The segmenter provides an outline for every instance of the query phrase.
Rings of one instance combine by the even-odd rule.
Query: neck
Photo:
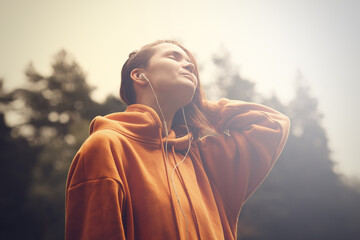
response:
[[[179,108],[175,107],[168,103],[159,99],[159,104],[161,108],[161,110],[159,107],[155,99],[154,99],[150,101],[137,101],[137,103],[138,103],[149,106],[150,107],[156,112],[160,119],[162,124],[162,137],[166,137],[166,135],[165,126],[166,126],[167,127],[167,131],[169,134],[173,120],[175,114]],[[164,126],[164,119],[166,123]]]
[[[157,104],[154,106],[149,106],[151,107],[156,111],[163,125],[162,130],[162,136],[165,137],[166,137],[166,133],[165,128],[167,128],[167,133],[169,133],[171,128],[174,116],[176,112],[172,109],[174,108],[170,108],[164,104],[160,103],[161,110]],[[164,122],[165,120],[166,124],[165,126]],[[163,112],[163,116],[162,114]]]

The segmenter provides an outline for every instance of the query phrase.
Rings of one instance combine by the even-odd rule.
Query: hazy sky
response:
[[[295,82],[298,71],[301,72],[306,84],[310,86],[312,96],[319,99],[319,107],[324,115],[323,124],[327,131],[334,160],[339,163],[336,169],[350,176],[360,176],[360,159],[357,151],[360,146],[359,108],[360,98],[360,26],[360,1],[354,0],[250,0],[246,1],[236,0],[184,0],[180,1],[166,0],[137,1],[125,0],[64,0],[60,1],[42,0],[0,0],[0,78],[5,78],[5,89],[10,89],[24,84],[24,69],[31,60],[41,74],[50,74],[50,65],[53,55],[61,49],[65,49],[72,54],[87,74],[88,81],[97,88],[93,97],[100,100],[109,94],[118,95],[121,68],[129,53],[145,44],[158,39],[170,38],[179,40],[197,56],[198,61],[203,68],[202,82],[211,81],[214,70],[210,57],[221,50],[223,46],[230,52],[234,63],[238,64],[241,76],[255,82],[257,91],[267,96],[274,92],[285,104],[293,98]]]

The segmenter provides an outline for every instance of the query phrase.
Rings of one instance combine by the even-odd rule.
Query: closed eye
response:
[[[173,55],[169,55],[169,58],[176,60],[177,60],[177,57]]]
[[[179,61],[183,58],[185,58],[185,60],[190,63],[192,63],[190,60],[189,58],[189,60],[184,57],[182,54],[176,51],[171,51],[168,56],[169,56],[169,58]]]

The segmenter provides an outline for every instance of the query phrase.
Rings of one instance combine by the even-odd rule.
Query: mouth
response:
[[[194,82],[194,76],[192,74],[182,73],[181,76],[183,76],[189,79],[193,82]]]

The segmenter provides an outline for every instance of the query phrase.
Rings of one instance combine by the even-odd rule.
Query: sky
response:
[[[109,94],[118,95],[121,68],[131,51],[157,39],[174,39],[180,41],[193,52],[202,68],[201,80],[205,83],[214,80],[214,66],[211,60],[213,54],[226,50],[230,52],[233,63],[237,65],[241,76],[256,83],[256,90],[265,96],[277,95],[284,104],[292,100],[295,93],[296,80],[300,74],[305,85],[309,85],[311,95],[319,100],[319,109],[324,115],[322,122],[327,132],[333,160],[337,163],[335,170],[349,177],[360,177],[360,159],[357,151],[360,143],[359,111],[360,93],[360,1],[354,0],[186,0],[179,1],[169,0],[105,0],[101,1],[91,0],[0,0],[0,78],[4,79],[5,91],[25,84],[24,70],[31,61],[41,74],[50,74],[52,57],[62,49],[67,50],[80,65],[87,75],[88,82],[97,88],[94,93],[95,99],[101,101]]]

